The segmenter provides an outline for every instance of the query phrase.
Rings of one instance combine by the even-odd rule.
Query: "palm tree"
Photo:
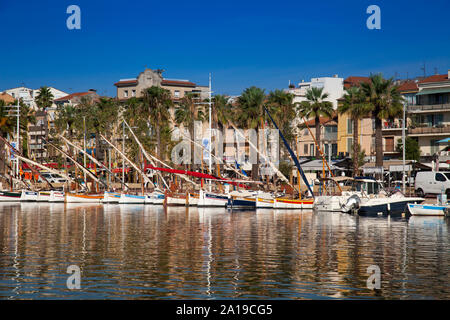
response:
[[[338,112],[342,114],[347,113],[349,114],[353,122],[353,173],[355,177],[357,174],[359,162],[358,153],[359,153],[358,136],[358,121],[370,112],[368,105],[365,102],[365,98],[362,91],[359,87],[352,87],[347,89],[343,97],[343,103],[338,108]]]
[[[170,114],[169,109],[173,106],[173,102],[171,98],[171,94],[169,90],[157,86],[153,86],[144,90],[143,91],[143,104],[147,107],[149,119],[150,123],[154,126],[156,133],[157,155],[160,160],[162,155],[161,136],[161,129],[165,127],[170,118]]]
[[[323,93],[323,88],[311,87],[313,88],[308,89],[305,96],[306,96],[307,101],[302,101],[299,106],[297,111],[298,111],[301,117],[314,118],[316,131],[315,137],[317,142],[318,147],[320,148],[320,116],[331,117],[333,113],[333,106],[331,102],[325,100],[330,95],[327,93]]]
[[[401,96],[398,91],[398,87],[394,83],[393,78],[389,79],[384,79],[382,74],[375,74],[370,76],[370,81],[367,83],[361,83],[361,88],[366,100],[370,107],[372,114],[375,119],[375,140],[376,162],[376,167],[382,167],[384,155],[383,152],[382,127],[382,119],[392,118],[401,115],[403,106],[402,105],[403,98]]]
[[[292,126],[292,122],[296,115],[294,99],[294,95],[288,92],[278,89],[274,91],[271,91],[268,96],[268,101],[269,105],[273,111],[273,115],[282,133],[286,140],[290,142],[293,138]]]
[[[72,140],[74,132],[75,126],[76,116],[77,112],[75,107],[71,105],[67,105],[63,106],[58,106],[56,112],[54,124],[55,124],[55,128],[60,134],[66,130],[68,131],[69,140]]]
[[[42,86],[40,89],[35,101],[39,109],[46,111],[46,109],[52,105],[54,96],[51,92],[50,88],[46,86]]]
[[[178,125],[183,124],[184,127],[188,128],[191,140],[195,140],[194,133],[194,121],[203,121],[204,118],[203,105],[196,104],[195,95],[191,93],[187,93],[181,100],[179,106],[176,108],[174,116],[175,116],[174,120]],[[191,163],[194,163],[194,145],[191,141]]]
[[[238,99],[239,110],[236,114],[236,118],[237,122],[241,127],[245,127],[249,129],[258,129],[263,121],[264,117],[264,107],[266,96],[263,89],[252,86],[252,87],[245,89],[244,91]],[[258,178],[259,158],[256,164],[252,164],[252,179],[256,181]]]
[[[212,118],[213,123],[211,127],[221,129],[228,127],[230,121],[232,116],[232,106],[229,102],[229,98],[224,95],[216,94],[213,99],[212,110]]]
[[[0,134],[2,137],[6,137],[6,135],[12,133],[15,125],[13,120],[12,119],[9,114],[9,109],[6,104],[4,100],[0,100]]]

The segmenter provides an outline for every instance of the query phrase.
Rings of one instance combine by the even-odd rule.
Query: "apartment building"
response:
[[[336,109],[338,105],[338,101],[342,96],[344,92],[344,79],[337,76],[339,75],[335,75],[332,77],[324,77],[312,78],[310,82],[306,82],[303,80],[296,86],[291,84],[287,91],[294,95],[294,103],[299,103],[303,101],[307,101],[306,96],[307,90],[313,87],[318,88],[323,88],[323,92],[329,95],[326,100],[333,104],[334,109]]]
[[[437,142],[450,136],[450,69],[447,74],[434,75],[417,82],[418,90],[414,98],[415,102],[408,105],[408,113],[410,124],[408,131],[408,136],[416,138],[419,144],[421,150],[422,156],[433,156],[448,146]]]
[[[319,118],[320,126],[320,147],[328,158],[330,155],[330,151],[332,157],[336,157],[338,154],[337,134],[338,130],[337,115],[333,115],[333,118],[321,117]],[[297,143],[300,157],[321,157],[317,150],[315,142],[308,128],[308,126],[314,136],[316,134],[315,127],[315,119],[306,122],[306,124],[302,125],[299,131]]]
[[[364,118],[360,119],[358,125],[358,141],[354,142],[353,121],[348,113],[344,114],[338,114],[337,145],[338,143],[338,154],[342,156],[350,156],[352,153],[354,143],[359,143],[361,147],[367,157],[375,155],[375,148],[374,122],[369,114]],[[369,77],[350,76],[344,80],[344,88],[348,89],[355,86],[360,86],[361,83],[367,83],[370,81]],[[338,104],[342,104],[343,100],[338,98]]]
[[[13,88],[5,90],[4,93],[11,95],[15,99],[21,99],[27,105],[34,110],[38,109],[37,105],[35,101],[36,97],[39,95],[40,89],[33,89],[21,86],[22,87]],[[67,95],[67,93],[57,89],[53,87],[49,87],[49,89],[55,99],[57,99]]]

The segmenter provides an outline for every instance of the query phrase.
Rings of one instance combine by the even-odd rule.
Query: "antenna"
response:
[[[438,68],[436,67],[434,67],[435,75],[438,75]]]
[[[423,66],[423,67],[419,69],[423,70],[425,79],[426,77],[426,64],[424,61]]]

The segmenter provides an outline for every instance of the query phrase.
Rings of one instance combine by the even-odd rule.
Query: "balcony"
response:
[[[392,122],[394,123],[388,122],[384,122],[382,126],[383,133],[391,133],[395,131],[400,131],[402,130],[402,126],[400,122]],[[406,129],[407,131],[407,128]]]
[[[439,125],[441,126],[427,127],[429,126],[423,127],[409,128],[408,133],[409,131],[409,136],[412,136],[417,135],[415,136],[424,135],[440,135],[449,134],[450,132],[450,125]]]
[[[450,104],[445,104],[425,105],[412,105],[408,106],[408,113],[420,113],[433,112],[437,112],[450,111]]]

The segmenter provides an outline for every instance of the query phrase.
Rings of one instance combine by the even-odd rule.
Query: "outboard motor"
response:
[[[342,207],[342,211],[347,213],[355,209],[358,209],[360,205],[361,201],[360,197],[358,195],[354,194],[348,198],[346,203]]]

